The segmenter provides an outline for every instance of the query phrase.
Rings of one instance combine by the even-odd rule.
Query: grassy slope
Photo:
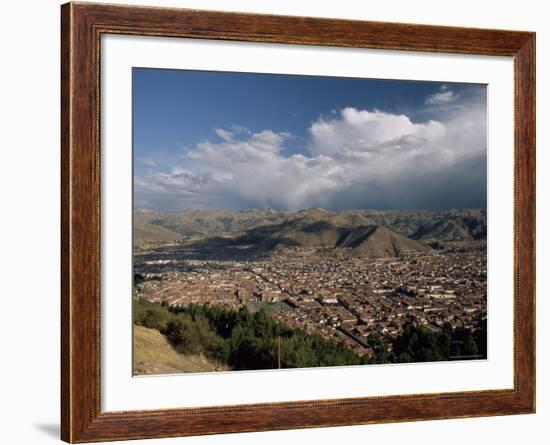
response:
[[[156,330],[134,325],[134,375],[148,375],[178,373],[191,372],[199,372],[220,371],[229,369],[226,365],[217,363],[210,360],[201,355],[186,355],[178,353],[169,343],[161,333]]]
[[[134,226],[134,237],[136,241],[167,241],[178,240],[182,238],[180,234],[168,229],[161,226],[145,223]]]

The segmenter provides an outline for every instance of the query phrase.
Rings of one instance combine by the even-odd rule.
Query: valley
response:
[[[253,312],[264,309],[277,321],[346,346],[359,356],[371,357],[375,353],[372,338],[377,338],[390,353],[395,341],[412,324],[424,327],[431,332],[455,331],[475,335],[486,321],[487,312],[486,237],[486,213],[480,210],[454,210],[445,212],[407,211],[351,211],[336,213],[320,209],[309,209],[295,213],[272,210],[224,211],[189,210],[179,213],[163,213],[136,209],[134,232],[134,298],[178,308],[192,304],[223,307],[234,311],[244,307]],[[458,350],[451,360],[483,358],[485,352],[478,350],[466,352]]]

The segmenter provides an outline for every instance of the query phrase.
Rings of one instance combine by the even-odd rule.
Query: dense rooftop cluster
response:
[[[154,302],[164,302],[171,306],[185,306],[191,303],[213,305],[236,309],[245,306],[254,311],[262,307],[269,309],[273,317],[291,327],[300,328],[346,345],[360,355],[370,355],[372,351],[367,340],[370,334],[377,333],[390,350],[393,342],[408,324],[415,323],[437,332],[445,326],[475,332],[486,315],[487,307],[486,241],[441,242],[438,249],[425,252],[405,252],[399,257],[370,258],[353,255],[345,249],[340,250],[298,247],[277,250],[268,255],[252,258],[248,255],[220,259],[215,256],[201,255],[186,245],[165,243],[154,248],[140,248],[135,251],[135,279],[134,296]]]

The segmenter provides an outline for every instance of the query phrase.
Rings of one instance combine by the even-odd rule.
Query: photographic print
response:
[[[487,88],[482,84],[138,68],[133,68],[133,309],[133,375],[324,367],[487,359]]]
[[[61,6],[61,283],[61,438],[68,442],[92,442],[534,413],[536,409],[535,248],[536,37],[534,32],[229,12],[70,2]]]

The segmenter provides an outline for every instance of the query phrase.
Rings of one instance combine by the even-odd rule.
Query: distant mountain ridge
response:
[[[274,245],[280,242],[292,245],[336,246],[345,237],[351,237],[354,229],[358,231],[352,236],[357,238],[358,234],[367,230],[365,227],[378,227],[383,228],[376,237],[381,236],[387,230],[413,241],[427,240],[458,241],[486,239],[487,227],[486,211],[479,209],[463,209],[443,211],[355,210],[340,212],[331,212],[317,207],[296,212],[281,211],[272,209],[260,210],[255,209],[239,211],[188,209],[177,213],[161,212],[138,208],[134,212],[134,237],[136,241],[166,241],[180,239],[191,236],[240,236],[245,240]]]
[[[210,234],[237,233],[263,225],[276,224],[284,221],[292,214],[288,212],[283,212],[275,210],[248,210],[236,212],[221,210],[212,210],[190,209],[175,213],[169,212],[162,212],[145,209],[135,209],[134,214],[134,235],[136,239],[149,239],[145,232],[150,230],[152,225],[167,229],[169,233],[176,234],[178,238],[167,238],[162,240],[176,239],[188,236]]]

